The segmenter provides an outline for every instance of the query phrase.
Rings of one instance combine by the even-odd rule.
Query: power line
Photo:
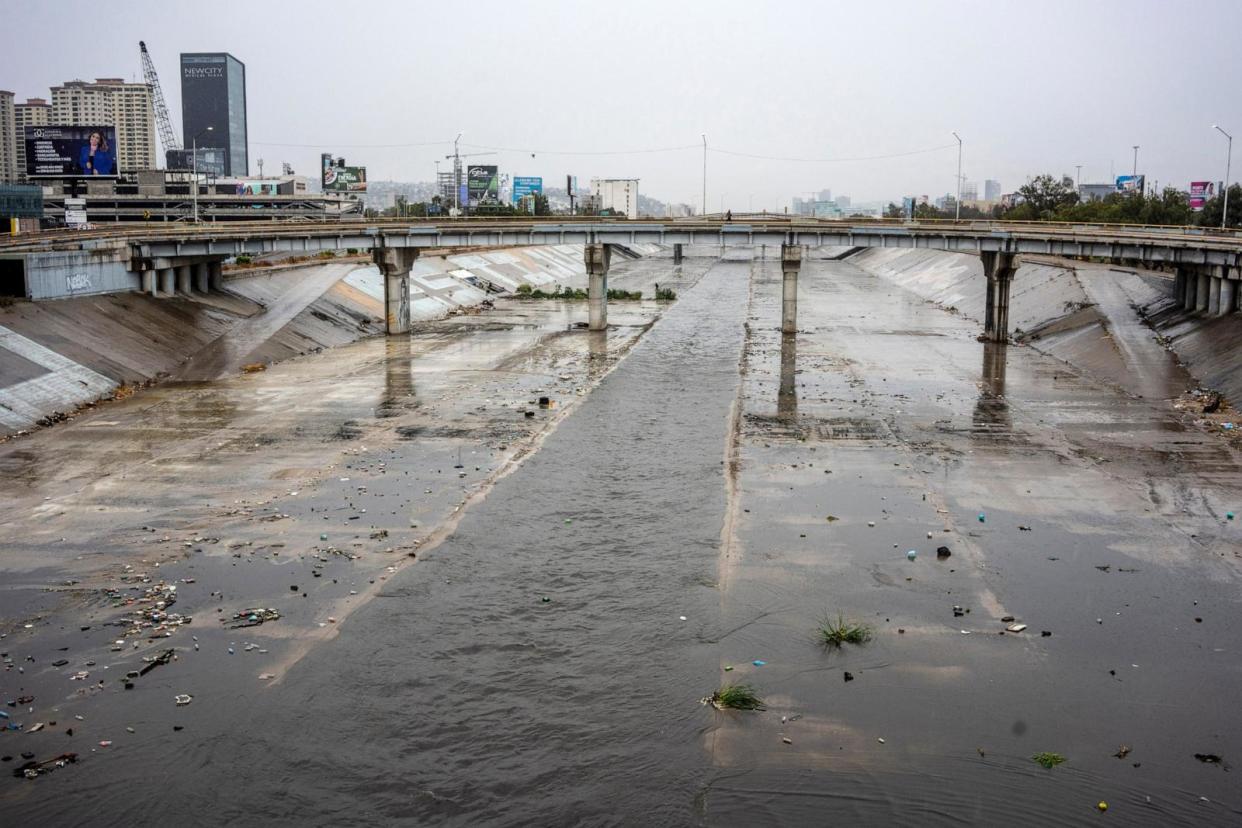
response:
[[[392,149],[452,145],[452,140],[390,144],[343,144],[331,142],[323,142],[311,144],[257,141],[249,141],[254,145],[278,147],[322,149],[329,146],[337,150],[352,149]]]
[[[679,151],[699,148],[698,144],[658,148],[623,150],[597,151],[567,151],[545,150],[533,148],[517,148],[470,144],[463,142],[462,146],[495,151],[548,155],[596,156],[615,155],[650,154]]]

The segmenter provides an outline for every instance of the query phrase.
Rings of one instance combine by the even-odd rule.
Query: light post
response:
[[[960,221],[961,192],[962,184],[962,176],[961,172],[962,164],[962,149],[963,143],[961,139],[954,130],[952,134],[959,143],[959,151],[957,175],[957,193],[955,201],[955,206],[956,210],[955,217],[955,221]]]
[[[1227,229],[1227,216],[1231,168],[1232,136],[1214,123],[1213,128],[1225,135],[1228,140],[1228,146],[1226,174],[1223,187],[1224,191],[1224,198],[1221,229]]]
[[[1077,174],[1076,177],[1076,189],[1081,190],[1081,173],[1082,165],[1076,165]]]
[[[460,180],[461,176],[460,161],[460,157],[458,147],[462,133],[460,131],[454,141],[454,202],[456,214],[460,214]]]
[[[707,163],[707,143],[705,133],[701,133],[703,145],[703,164],[702,187],[702,215],[706,217],[706,185]]]
[[[209,126],[192,137],[192,143],[193,192],[193,221],[196,225],[199,221],[198,212],[198,193],[199,185],[197,173],[197,138],[206,133],[214,130],[214,126]]]
[[[1133,145],[1134,154],[1134,158],[1132,174],[1136,179],[1137,176],[1137,161],[1138,151],[1140,147],[1139,145]]]

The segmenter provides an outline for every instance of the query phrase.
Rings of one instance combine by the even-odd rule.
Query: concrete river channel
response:
[[[614,266],[611,286],[651,293],[654,282],[677,290],[676,302],[614,302],[607,333],[577,329],[584,302],[498,300],[496,309],[418,325],[412,337],[373,338],[213,382],[167,383],[0,445],[0,543],[3,547],[0,822],[6,825],[423,825],[1242,825],[1242,797],[1233,764],[1242,760],[1242,639],[1237,508],[1242,507],[1242,461],[1228,443],[1161,399],[1140,396],[1027,346],[978,343],[979,322],[920,298],[828,251],[811,251],[802,268],[798,334],[780,335],[780,263],[760,252],[695,249],[680,266],[660,254]],[[726,684],[751,686],[762,710],[719,709],[702,701]],[[869,629],[869,641],[825,647],[817,628],[838,618]],[[26,778],[20,767],[71,753],[77,759]],[[1144,384],[1159,388],[1162,366],[1146,360]]]

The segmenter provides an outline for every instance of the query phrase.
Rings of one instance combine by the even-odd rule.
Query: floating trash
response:
[[[185,706],[190,704],[193,700],[193,696],[189,694],[179,694],[175,696],[175,704],[178,706]]]

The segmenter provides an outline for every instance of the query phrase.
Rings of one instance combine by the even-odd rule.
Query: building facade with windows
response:
[[[92,126],[114,126],[117,139],[116,157],[119,171],[125,173],[155,169],[157,165],[156,127],[150,88],[144,83],[127,83],[123,79],[101,78],[91,82],[73,80],[52,88],[49,123],[57,125]]]
[[[248,176],[248,131],[244,64],[228,53],[182,53],[180,57],[182,102],[183,145],[188,149],[194,146],[218,148],[224,152],[224,174],[231,176]]]

